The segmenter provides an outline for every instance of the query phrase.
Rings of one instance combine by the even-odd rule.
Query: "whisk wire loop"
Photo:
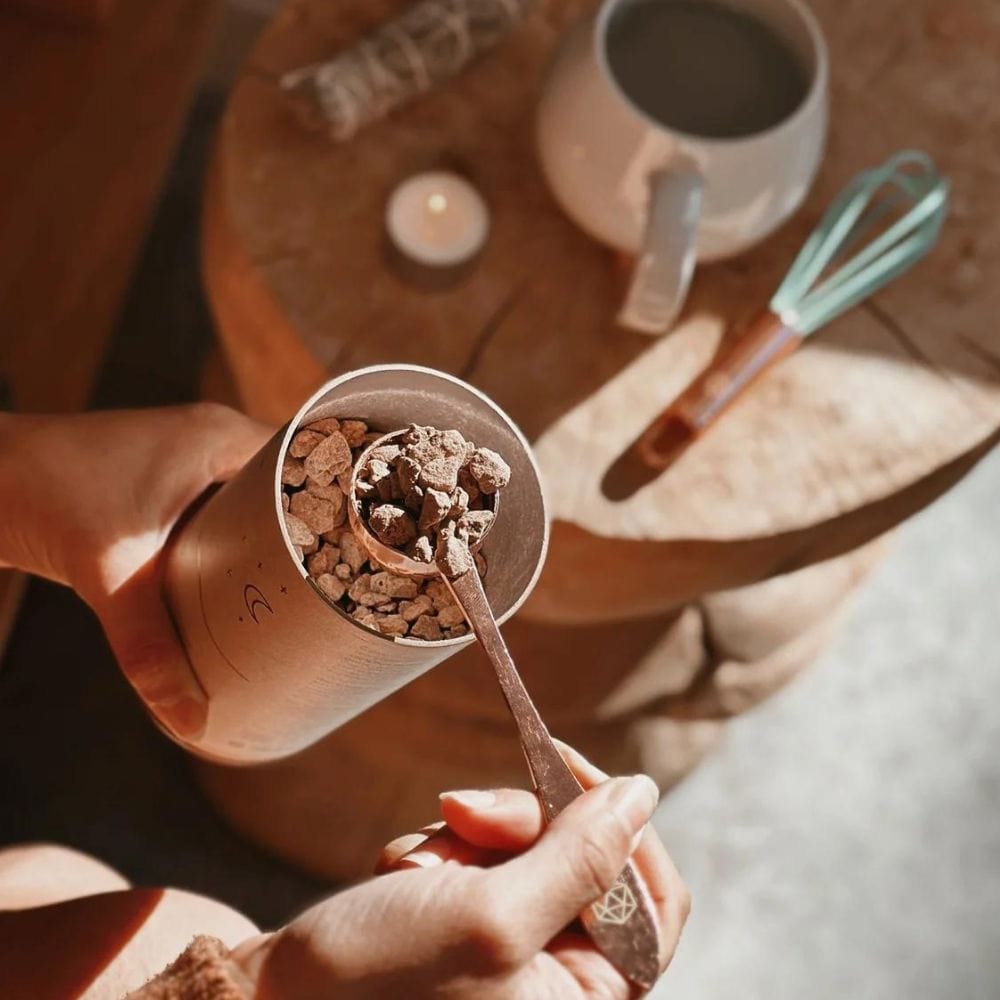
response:
[[[936,239],[948,205],[948,183],[925,153],[916,150],[905,150],[895,154],[878,167],[862,172],[838,195],[804,245],[769,305],[785,324],[807,336],[893,279],[928,251]],[[907,204],[911,206],[836,271],[829,270],[881,222]]]

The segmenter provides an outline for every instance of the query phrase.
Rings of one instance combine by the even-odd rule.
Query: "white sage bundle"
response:
[[[441,82],[456,76],[479,54],[496,45],[527,13],[536,0],[421,0],[397,18],[382,25],[360,39],[356,45],[325,62],[302,67],[284,74],[280,82],[300,117],[308,126],[324,128],[335,140],[348,140],[364,125],[378,119]]]

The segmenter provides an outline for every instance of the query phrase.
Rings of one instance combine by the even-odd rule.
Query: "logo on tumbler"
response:
[[[269,613],[273,615],[274,613],[272,608],[260,589],[255,584],[247,584],[244,589],[244,599],[248,612],[255,623],[260,624],[258,616],[258,608],[263,607]]]
[[[593,913],[598,920],[607,923],[618,925],[624,925],[637,909],[637,902],[629,886],[623,882],[617,882],[606,895],[593,906]]]

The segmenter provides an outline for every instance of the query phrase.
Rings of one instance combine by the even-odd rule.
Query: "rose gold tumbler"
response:
[[[177,740],[197,755],[228,764],[249,764],[276,759],[302,750],[474,640],[472,635],[434,642],[383,636],[361,626],[320,594],[295,556],[282,518],[280,468],[289,442],[299,424],[324,417],[357,417],[382,431],[414,423],[457,429],[478,445],[494,449],[505,457],[513,470],[496,523],[483,548],[488,564],[485,588],[500,623],[510,617],[528,596],[541,570],[548,539],[547,520],[538,471],[527,442],[508,416],[476,389],[448,375],[415,365],[376,366],[340,376],[321,388],[236,476],[215,493],[181,530],[167,559],[166,596],[192,666],[210,701],[206,731],[196,742]]]

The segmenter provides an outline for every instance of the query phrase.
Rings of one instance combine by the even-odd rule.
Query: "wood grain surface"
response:
[[[197,80],[216,5],[205,0],[160,0],[146,3],[120,3],[102,28],[92,31],[62,30],[18,13],[0,13],[0,118],[4,123],[0,162],[0,311],[5,329],[0,341],[0,371],[12,384],[15,409],[69,412],[85,405],[146,225]]]

